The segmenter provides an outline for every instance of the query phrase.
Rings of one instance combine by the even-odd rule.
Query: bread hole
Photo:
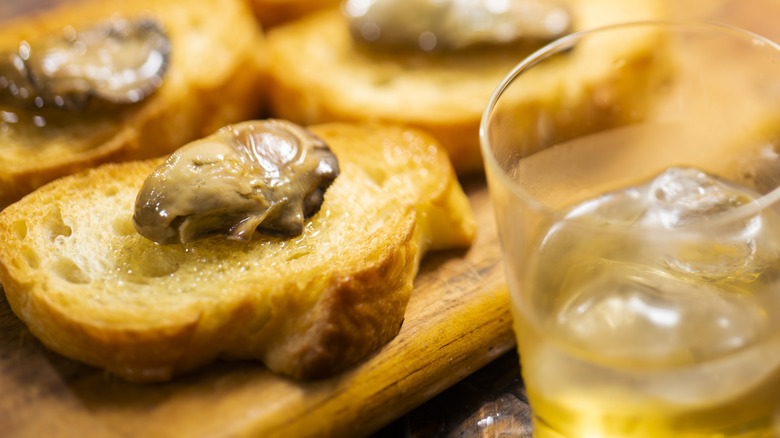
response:
[[[119,261],[119,269],[126,280],[135,283],[145,284],[149,278],[163,277],[175,273],[179,268],[180,263],[175,255],[168,251],[164,250],[156,245],[152,246],[141,245],[135,247],[124,253]]]
[[[38,255],[30,246],[24,245],[22,248],[21,253],[23,257],[26,262],[31,268],[36,269],[40,266],[40,259]]]
[[[71,227],[65,224],[61,214],[61,209],[56,206],[46,214],[43,219],[43,226],[49,230],[49,236],[50,240],[54,241],[56,237],[61,236],[68,237],[71,235],[72,231]]]
[[[126,272],[123,279],[130,283],[137,285],[146,285],[151,283],[151,277],[145,277],[141,275],[137,275],[132,272]]]
[[[388,178],[388,175],[386,171],[376,168],[378,169],[368,169],[367,173],[370,179],[375,183],[377,187],[383,187]]]
[[[308,255],[310,254],[310,251],[297,251],[290,255],[285,259],[288,261],[293,261]]]
[[[108,186],[103,189],[103,194],[108,197],[115,196],[119,191],[117,187],[115,186]]]
[[[167,257],[163,253],[149,252],[137,263],[137,272],[142,275],[148,277],[160,277],[172,274],[178,270],[180,264],[171,258]]]
[[[373,78],[372,85],[377,88],[382,88],[390,86],[395,80],[395,75],[387,74],[380,74]]]
[[[58,258],[53,265],[53,271],[67,282],[75,284],[86,284],[90,282],[90,278],[84,272],[74,261],[68,258]]]
[[[123,215],[120,217],[115,219],[112,224],[112,229],[114,233],[118,236],[122,237],[131,235],[136,232],[131,216]]]
[[[22,239],[26,238],[27,233],[28,229],[28,224],[26,220],[19,220],[14,222],[12,228],[17,238]]]
[[[385,158],[377,155],[374,162],[366,160],[359,163],[358,164],[356,169],[350,169],[350,171],[360,173],[364,180],[363,184],[372,184],[377,188],[384,186],[385,182],[389,177],[388,171],[382,166],[374,164]],[[348,165],[346,162],[344,166]]]

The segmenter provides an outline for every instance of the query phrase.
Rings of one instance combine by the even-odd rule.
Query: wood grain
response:
[[[469,250],[433,253],[424,259],[401,331],[389,344],[355,368],[330,379],[301,383],[270,374],[257,362],[220,362],[167,384],[143,385],[125,383],[99,370],[75,362],[46,350],[13,314],[4,298],[0,302],[0,409],[0,429],[4,437],[234,437],[238,436],[319,437],[365,436],[386,425],[514,347],[511,320],[493,218],[484,181],[475,180],[465,184],[479,223],[478,239]]]

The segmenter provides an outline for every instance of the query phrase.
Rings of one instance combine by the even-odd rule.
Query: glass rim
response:
[[[737,37],[760,44],[776,52],[780,61],[780,44],[758,34],[740,27],[723,23],[707,21],[673,20],[642,20],[617,23],[578,31],[561,37],[548,43],[524,58],[500,81],[489,98],[481,116],[479,128],[479,139],[482,156],[486,172],[496,174],[501,185],[507,188],[514,197],[521,199],[535,210],[557,221],[565,220],[579,222],[575,219],[565,217],[566,209],[557,209],[547,206],[525,190],[508,176],[495,157],[487,135],[487,128],[496,105],[506,90],[517,77],[550,55],[572,46],[576,41],[593,34],[599,34],[624,29],[647,27],[659,28],[715,31],[721,33],[730,33]],[[780,185],[772,190],[749,202],[712,217],[708,217],[669,229],[660,227],[645,227],[644,230],[661,230],[665,232],[687,232],[693,230],[700,232],[704,221],[708,229],[721,226],[754,216],[766,208],[780,201]],[[591,226],[582,222],[582,226]]]

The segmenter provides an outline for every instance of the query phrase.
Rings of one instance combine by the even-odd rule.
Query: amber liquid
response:
[[[771,359],[765,364],[770,372],[751,381],[752,387],[746,389],[735,383],[733,388],[727,388],[732,383],[722,383],[715,379],[700,384],[713,386],[711,395],[702,392],[698,400],[671,397],[665,397],[660,388],[691,385],[692,375],[706,373],[705,364],[690,364],[686,366],[652,370],[644,369],[627,370],[615,365],[590,363],[544,340],[549,336],[534,332],[528,327],[521,324],[517,329],[519,333],[526,333],[520,338],[523,373],[534,416],[534,438],[597,438],[716,437],[771,437],[780,436],[778,409],[778,389],[780,385],[779,363]],[[764,351],[757,350],[752,354],[744,354],[743,361],[766,360],[765,354],[777,356],[777,349],[780,345],[775,341],[764,346]],[[747,364],[744,370],[750,370],[753,365]],[[535,356],[532,362],[525,359]],[[725,395],[731,389],[734,393]]]
[[[568,213],[601,225],[595,229],[564,223],[554,224],[538,242],[533,259],[518,267],[509,285],[513,292],[513,310],[524,378],[535,417],[535,438],[666,437],[780,437],[780,214],[771,208],[708,233],[679,235],[643,229],[650,224],[661,227],[747,203],[761,194],[744,185],[676,168],[662,177],[643,179],[604,196],[578,200]],[[574,143],[563,148],[551,149],[526,165],[539,169],[540,162],[562,163],[572,159],[572,149],[584,144]],[[589,139],[589,156],[602,147],[613,152],[625,135],[613,133]],[[679,210],[678,205],[699,204],[691,210]],[[693,191],[694,195],[680,195],[682,189]],[[670,196],[684,196],[665,204]],[[565,194],[560,202],[571,201]]]

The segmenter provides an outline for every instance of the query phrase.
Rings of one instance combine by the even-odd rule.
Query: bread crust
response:
[[[0,139],[5,151],[0,160],[0,207],[5,206],[48,181],[102,163],[163,156],[187,142],[204,135],[225,124],[259,116],[263,109],[265,96],[264,73],[267,61],[262,34],[247,5],[241,0],[110,0],[106,1],[84,1],[59,7],[41,14],[7,22],[0,31],[0,51],[14,51],[22,40],[33,42],[46,36],[59,35],[67,25],[77,29],[92,26],[99,20],[117,16],[132,17],[153,17],[166,29],[172,44],[170,63],[160,89],[139,103],[125,109],[74,115],[69,122],[49,123],[42,128],[20,123],[0,123]]]
[[[337,5],[342,1],[338,0],[248,0],[257,18],[265,29],[290,21],[300,18],[315,11],[331,6]]]
[[[430,136],[404,128],[382,125],[329,124],[311,127],[338,155],[342,172],[327,193],[321,210],[309,221],[302,236],[287,239],[258,235],[250,242],[234,242],[218,236],[184,245],[158,245],[137,235],[130,222],[135,194],[146,176],[161,162],[157,159],[101,166],[50,182],[0,213],[0,278],[12,309],[46,346],[69,357],[104,368],[130,381],[163,381],[222,357],[260,360],[272,371],[304,380],[328,376],[348,368],[391,339],[400,328],[422,255],[429,249],[470,245],[476,231],[473,214],[445,153]]]

